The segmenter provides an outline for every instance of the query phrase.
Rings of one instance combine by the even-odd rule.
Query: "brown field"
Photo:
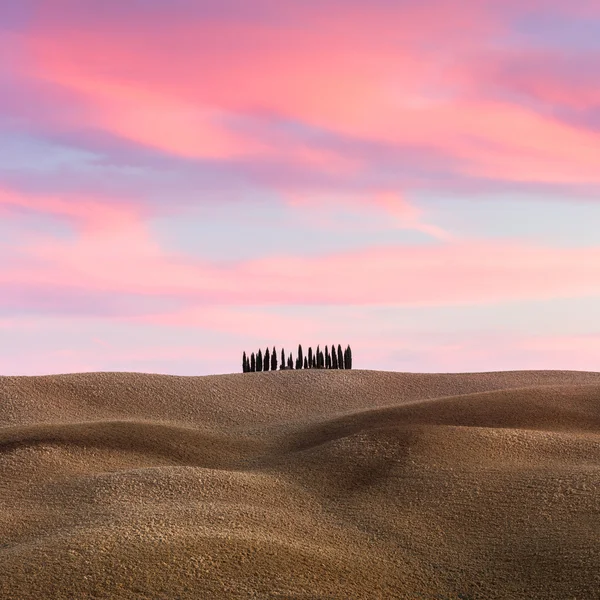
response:
[[[600,598],[600,372],[510,372],[471,374],[412,374],[366,371],[324,371],[310,370],[200,377],[115,373],[0,378],[0,599],[154,599],[267,598],[290,599],[595,599]]]

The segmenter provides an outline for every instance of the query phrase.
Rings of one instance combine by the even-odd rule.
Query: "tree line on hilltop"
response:
[[[310,346],[306,356],[303,352],[302,345],[298,345],[298,351],[295,361],[291,352],[287,358],[284,349],[281,350],[280,361],[275,347],[270,351],[268,347],[264,352],[260,349],[248,357],[244,350],[242,360],[244,373],[250,372],[275,371],[279,368],[280,370],[307,369],[313,368],[320,369],[352,369],[352,352],[349,344],[343,352],[340,344],[336,347],[332,344],[331,351],[327,345],[323,352],[318,345],[315,353]]]

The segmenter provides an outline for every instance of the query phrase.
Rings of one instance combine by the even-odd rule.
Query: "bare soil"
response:
[[[95,373],[34,377],[0,377],[0,599],[163,599],[248,598],[305,599],[600,599],[600,373],[543,371],[466,374],[412,374],[384,372],[306,370],[200,377],[180,377],[131,373]]]

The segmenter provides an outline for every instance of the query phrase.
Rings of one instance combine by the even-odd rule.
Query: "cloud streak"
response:
[[[53,19],[51,13],[40,12],[27,42],[27,57],[20,77],[55,87],[61,99],[68,95],[78,110],[61,111],[55,126],[63,130],[96,129],[146,148],[185,158],[272,163],[275,157],[310,170],[357,172],[370,166],[347,157],[343,147],[327,150],[288,131],[286,138],[268,133],[273,117],[331,132],[357,143],[379,143],[399,148],[420,145],[448,157],[452,169],[462,176],[524,182],[597,184],[599,139],[595,131],[574,127],[535,107],[498,99],[498,88],[508,91],[520,83],[513,63],[528,51],[493,51],[486,39],[491,34],[500,37],[510,31],[506,18],[500,19],[489,4],[457,16],[453,3],[437,2],[431,6],[377,4],[366,11],[362,3],[353,3],[340,20],[333,5],[299,7],[298,3],[285,12],[268,3],[261,4],[264,20],[240,20],[237,12],[220,11],[220,18],[203,17],[206,6],[194,11],[187,2],[164,16],[165,6],[154,7],[167,21],[159,29],[157,13],[140,14],[141,27],[128,26],[128,13],[112,7],[100,22],[93,8],[74,9],[73,22]],[[549,89],[545,82],[564,73],[566,57],[555,53],[552,57],[540,51],[529,68],[521,67],[530,90]],[[264,114],[264,135],[250,133],[240,123]],[[583,94],[571,91],[586,108],[595,102],[595,89]],[[554,96],[564,94],[569,87],[563,77]],[[493,71],[482,79],[482,65],[490,64]],[[535,67],[535,61],[547,63],[542,74]],[[393,20],[406,24],[400,34]],[[309,37],[301,23],[312,24]]]
[[[24,286],[32,281],[49,286],[79,287],[91,293],[138,294],[169,297],[184,302],[209,305],[346,304],[366,305],[377,304],[421,305],[485,303],[501,301],[549,298],[571,298],[580,295],[600,295],[600,246],[588,247],[555,248],[516,242],[471,240],[438,243],[433,245],[406,245],[370,247],[349,252],[315,256],[271,256],[253,260],[217,263],[167,252],[158,245],[144,226],[124,213],[124,218],[111,221],[110,227],[87,230],[77,238],[62,241],[51,238],[32,242],[20,250],[20,265],[14,269],[7,265],[0,272],[0,281],[6,288]]]

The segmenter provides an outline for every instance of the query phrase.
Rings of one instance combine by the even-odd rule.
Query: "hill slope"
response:
[[[2,377],[0,386],[0,598],[366,598],[593,598],[600,587],[600,488],[600,373],[566,372],[516,372],[469,374],[412,374],[366,371],[310,371],[183,377],[125,373],[96,373],[38,377]]]

